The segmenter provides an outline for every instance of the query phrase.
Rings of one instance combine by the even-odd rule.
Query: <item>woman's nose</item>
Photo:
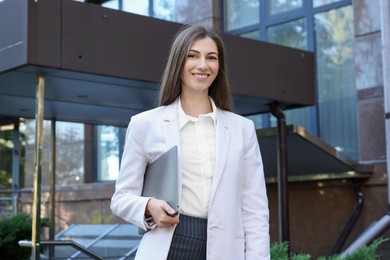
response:
[[[206,68],[207,66],[205,58],[200,58],[198,61],[197,67],[200,68]]]

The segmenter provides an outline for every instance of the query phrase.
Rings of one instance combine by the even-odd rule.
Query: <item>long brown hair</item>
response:
[[[225,50],[222,40],[216,33],[206,29],[201,26],[192,26],[184,26],[176,35],[173,42],[165,69],[162,78],[159,97],[159,105],[168,105],[175,101],[177,97],[181,94],[181,75],[184,63],[187,57],[189,49],[196,40],[208,37],[212,39],[216,43],[218,50],[219,70],[217,76],[209,88],[209,95],[213,100],[218,108],[229,111],[231,111],[232,107],[229,82],[228,81],[226,69]]]

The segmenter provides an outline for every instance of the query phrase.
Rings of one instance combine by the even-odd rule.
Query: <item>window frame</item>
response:
[[[154,6],[154,1],[156,0],[148,0],[148,12],[147,16],[150,17],[155,17]],[[83,2],[89,3],[93,3],[99,5],[101,5],[105,3],[105,2],[109,2],[111,0],[86,0]],[[126,1],[124,0],[117,0],[118,2],[118,10],[123,10],[123,1]]]
[[[267,28],[300,19],[305,19],[306,23],[307,36],[306,41],[307,51],[315,52],[314,17],[316,14],[325,12],[350,5],[352,5],[352,0],[341,0],[316,7],[313,6],[313,0],[303,0],[303,7],[271,15],[268,11],[269,9],[269,5],[268,0],[259,0],[259,12],[260,22],[240,28],[232,30],[226,30],[225,27],[226,22],[225,18],[226,10],[225,0],[220,0],[221,11],[221,29],[226,33],[236,35],[240,35],[252,32],[258,29],[260,38],[257,40],[267,42]],[[315,135],[319,136],[318,106],[312,106],[307,108],[309,123],[308,130]],[[262,118],[262,128],[266,128],[272,126],[270,113],[260,114]],[[316,96],[316,100],[318,100],[318,96]]]

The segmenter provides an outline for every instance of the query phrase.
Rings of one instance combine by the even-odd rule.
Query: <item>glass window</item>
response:
[[[61,185],[65,185],[83,183],[84,181],[84,124],[79,123],[63,122],[58,121],[56,124],[56,184]]]
[[[56,122],[56,184],[61,185],[78,184],[84,182],[84,125],[80,123]],[[20,128],[21,135],[25,136],[25,186],[29,187],[33,186],[33,182],[35,158],[35,119],[30,120],[26,120],[24,126]],[[43,125],[43,141],[42,154],[43,154],[41,163],[42,171],[42,185],[47,187],[50,183],[51,143],[51,121],[44,120]]]
[[[358,144],[357,135],[357,101],[355,85],[354,62],[354,35],[352,5],[336,9],[324,13],[315,14],[315,31],[317,71],[317,79],[320,137],[325,140],[336,148],[352,158],[357,159]]]
[[[25,187],[32,187],[34,182],[35,160],[35,120],[34,119],[30,120],[26,120],[24,126],[20,128],[20,133],[25,136],[25,181]],[[42,185],[47,187],[50,183],[50,167],[49,169],[50,161],[50,121],[44,120],[43,125],[43,141],[41,166],[42,172]]]
[[[175,1],[173,0],[154,0],[153,13],[154,11],[154,17],[165,20],[171,21],[175,21]]]
[[[316,107],[294,109],[285,111],[287,124],[299,124],[320,137],[340,151],[354,159],[358,158],[356,93],[354,75],[354,57],[353,9],[350,1],[330,0],[311,0],[314,7],[336,3],[343,2],[342,7],[335,7],[328,12],[317,8],[304,8],[304,4],[310,1],[296,0],[257,0],[258,13],[266,15],[253,16],[257,12],[252,10],[252,15],[247,16],[248,1],[224,0],[225,30],[232,33],[238,32],[241,36],[270,42],[281,45],[305,50],[316,51],[316,73],[317,103]],[[264,127],[276,125],[276,120],[269,114],[253,116],[251,119],[263,118],[261,122]],[[295,18],[277,14],[290,11],[293,16],[300,16]],[[260,31],[253,31],[253,25],[257,26]],[[263,2],[268,10],[263,10]],[[254,16],[259,20],[258,25],[255,21]]]
[[[119,137],[118,139],[119,132],[119,128],[112,126],[97,126],[97,163],[98,165],[97,170],[98,172],[97,177],[99,181],[105,181],[114,180],[117,178],[119,170]]]
[[[262,116],[260,115],[249,115],[251,116],[247,116],[247,118],[253,121],[256,129],[259,129],[263,127]]]
[[[119,0],[112,0],[102,3],[102,6],[108,8],[118,10],[119,8]]]
[[[117,10],[121,10],[127,12],[145,16],[152,16],[161,19],[171,21],[175,21],[175,0],[110,0],[101,4],[102,6],[113,9]]]
[[[231,30],[250,25],[258,23],[260,18],[259,11],[259,0],[224,0],[225,12],[225,26],[226,30]]]
[[[11,125],[10,129],[8,129],[4,126],[0,126],[0,181],[1,179],[0,185],[0,189],[11,189],[12,187],[12,162],[13,140],[13,126]]]
[[[251,39],[259,40],[260,38],[260,34],[259,30],[255,30],[257,31],[254,31],[242,34],[240,36]]]
[[[283,12],[288,11],[295,9],[300,8],[303,6],[303,1],[301,0],[268,0],[269,10],[269,14],[271,14],[271,15]]]
[[[277,25],[267,28],[267,41],[273,43],[295,48],[306,50],[307,35],[306,31],[306,27],[305,18],[300,19]]]
[[[149,16],[149,0],[127,0],[122,2],[123,5],[122,8],[123,11],[129,12],[141,15]]]
[[[310,108],[305,108],[307,107],[303,108],[298,108],[285,111],[286,120],[286,124],[288,125],[293,124],[297,124],[304,127],[306,129],[310,129],[311,127],[311,121],[312,119],[310,115]]]
[[[272,43],[279,44],[284,46],[306,50],[307,48],[307,30],[306,26],[305,17],[300,19],[277,25],[267,28],[267,41]],[[309,108],[299,108],[285,111],[286,121],[287,124],[297,124],[302,126],[309,130],[313,130],[310,126],[310,122],[311,120]],[[271,118],[271,125],[276,127],[276,119]]]
[[[317,7],[323,5],[332,3],[340,1],[341,0],[313,0],[313,7]]]

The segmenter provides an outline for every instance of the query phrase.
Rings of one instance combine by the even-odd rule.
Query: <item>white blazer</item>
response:
[[[241,260],[265,260],[270,259],[269,214],[262,160],[254,126],[252,121],[236,114],[217,109],[216,118],[216,161],[214,174],[211,187],[211,195],[208,215],[207,260]],[[143,181],[143,176],[146,166],[171,147],[177,144],[179,153],[179,183],[181,183],[180,137],[177,107],[179,102],[175,102],[167,106],[162,106],[133,116],[129,124],[120,170],[111,202],[111,208],[114,214],[131,223],[145,229],[144,220],[144,215],[146,204],[149,198],[141,197]],[[175,226],[170,228],[155,228],[144,235],[140,243],[136,256],[136,260],[163,260],[167,258]],[[181,193],[181,185],[179,185],[179,197]]]

